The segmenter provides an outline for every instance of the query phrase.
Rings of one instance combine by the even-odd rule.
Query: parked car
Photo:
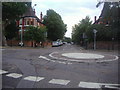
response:
[[[59,46],[59,42],[57,41],[53,41],[52,43],[52,47],[54,47]]]
[[[63,44],[62,40],[60,40],[58,41],[59,45],[59,46],[63,45]]]
[[[24,43],[23,42],[19,42],[18,45],[19,46],[24,46]]]

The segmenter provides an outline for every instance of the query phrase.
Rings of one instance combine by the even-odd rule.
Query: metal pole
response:
[[[24,26],[24,18],[22,18],[22,22],[21,33],[21,48],[23,45],[23,38]]]
[[[96,33],[94,33],[94,50],[96,50]]]
[[[94,50],[96,50],[96,36],[97,30],[94,29],[93,31],[94,35]]]
[[[22,48],[22,40],[23,42],[22,37],[22,26],[21,29],[21,42],[20,43]]]

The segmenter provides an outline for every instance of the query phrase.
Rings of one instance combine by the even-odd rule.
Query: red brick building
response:
[[[32,26],[36,27],[39,26],[37,27],[43,26],[42,21],[42,11],[40,14],[40,18],[38,18],[35,14],[35,9],[34,9],[32,7],[28,8],[29,9],[25,12],[27,13],[24,13],[19,21],[17,21],[17,25],[19,28],[19,34],[20,34],[22,30],[23,34],[24,32],[28,26]]]

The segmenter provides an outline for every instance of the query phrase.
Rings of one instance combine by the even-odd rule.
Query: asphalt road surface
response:
[[[107,90],[112,89],[118,90],[120,86],[118,82],[119,78],[117,77],[120,75],[118,72],[118,64],[120,63],[118,57],[118,53],[117,51],[97,50],[96,51],[90,50],[85,50],[78,46],[67,44],[69,45],[64,45],[59,47],[55,47],[37,48],[22,48],[18,47],[6,48],[2,50],[2,69],[0,69],[0,75],[2,75],[2,87],[5,88],[82,88],[86,88],[89,90],[90,88],[94,89],[98,89],[107,88]],[[71,57],[73,58],[67,57],[61,55],[66,53],[89,53],[101,55],[105,56],[104,58],[100,59],[88,59],[87,56],[83,56],[87,58],[86,59],[82,59]]]

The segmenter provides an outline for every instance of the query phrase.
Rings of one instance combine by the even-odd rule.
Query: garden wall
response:
[[[114,50],[114,49],[117,50],[118,48],[118,42],[106,41],[97,41],[96,44],[96,49],[101,49]],[[93,44],[95,43],[92,42],[90,43],[88,43],[88,49],[93,49]]]

